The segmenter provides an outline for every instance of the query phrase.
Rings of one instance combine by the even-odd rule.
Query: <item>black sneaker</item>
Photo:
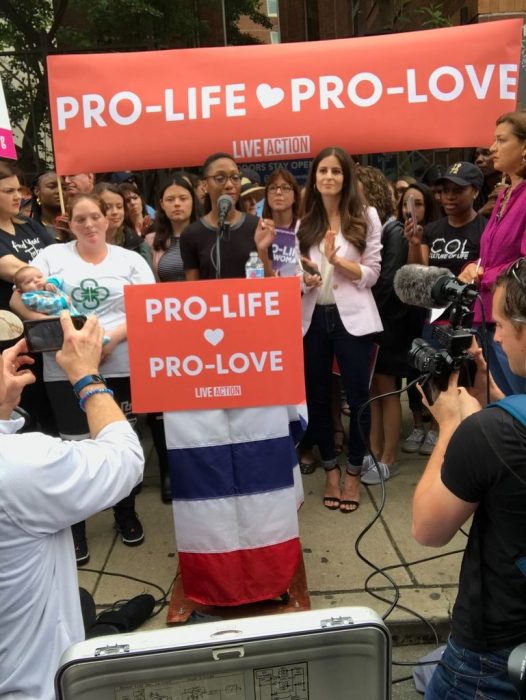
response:
[[[136,546],[141,544],[144,540],[144,533],[142,525],[136,513],[133,509],[124,509],[114,511],[115,522],[115,526],[118,532],[120,532],[123,543],[128,546]]]
[[[119,633],[130,632],[136,629],[151,616],[155,605],[155,601],[154,597],[148,594],[142,594],[133,598],[116,610],[105,611],[98,616],[95,624],[114,625]]]
[[[85,521],[72,526],[72,531],[74,543],[76,560],[77,566],[81,566],[89,562],[90,556],[87,543],[85,525]]]

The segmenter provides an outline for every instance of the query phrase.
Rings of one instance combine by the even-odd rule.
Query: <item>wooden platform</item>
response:
[[[310,610],[310,599],[308,591],[303,557],[302,555],[289,589],[289,601],[285,603],[270,601],[264,601],[247,605],[222,607],[202,605],[186,598],[184,592],[179,568],[172,592],[167,618],[167,624],[178,624],[185,623],[193,611],[212,616],[227,619],[250,617],[264,615],[303,611]]]

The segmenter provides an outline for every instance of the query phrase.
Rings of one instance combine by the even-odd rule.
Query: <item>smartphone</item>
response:
[[[34,353],[50,351],[56,351],[62,348],[64,340],[63,331],[59,317],[51,317],[47,319],[24,321],[24,333],[29,351]],[[74,326],[77,330],[81,329],[87,320],[86,316],[80,315],[71,317]]]
[[[320,274],[316,267],[310,265],[302,260],[300,262],[302,268],[307,274],[320,276]]]
[[[413,225],[413,230],[414,234],[416,233],[417,225],[416,213],[414,196],[410,194],[407,201],[409,213],[409,217],[412,221]]]

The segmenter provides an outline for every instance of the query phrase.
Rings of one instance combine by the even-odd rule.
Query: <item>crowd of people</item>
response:
[[[31,360],[35,382],[29,382],[20,401],[32,420],[30,429],[71,441],[86,441],[94,431],[84,410],[95,392],[111,392],[132,428],[137,421],[131,401],[124,291],[126,285],[244,277],[248,256],[257,252],[266,276],[293,274],[300,278],[306,397],[308,423],[300,441],[291,436],[301,419],[295,407],[273,407],[218,411],[176,412],[165,419],[158,413],[147,416],[159,462],[162,501],[173,502],[180,565],[186,596],[204,604],[233,605],[285,596],[300,555],[297,510],[302,501],[301,473],[307,477],[320,465],[326,472],[321,504],[329,510],[351,515],[360,505],[361,483],[374,486],[399,474],[398,450],[436,456],[445,418],[434,414],[415,387],[409,397],[414,426],[402,441],[400,399],[392,393],[418,376],[406,357],[413,339],[421,337],[436,345],[433,328],[448,323],[447,311],[431,320],[425,310],[403,304],[393,290],[394,273],[407,263],[446,268],[463,282],[477,284],[483,302],[475,304],[475,324],[486,326],[496,397],[525,392],[523,371],[510,364],[502,346],[502,310],[492,305],[495,286],[512,263],[526,253],[526,112],[514,112],[499,117],[492,146],[477,149],[475,162],[459,161],[440,171],[427,184],[405,174],[390,183],[379,169],[359,165],[340,147],[327,147],[315,156],[303,189],[287,169],[274,170],[264,185],[226,153],[215,153],[205,161],[200,178],[182,171],[161,183],[152,212],[133,178],[97,181],[93,173],[78,173],[60,178],[50,170],[33,179],[30,213],[23,214],[19,175],[10,163],[0,161],[0,307],[28,320],[44,319],[49,311],[28,306],[22,280],[29,280],[29,290],[61,294],[72,312],[96,316],[104,328],[99,369],[82,388],[96,386],[80,397],[69,375],[77,375],[50,351]],[[115,524],[125,546],[141,545],[145,536],[135,504],[140,485],[136,478],[120,486],[114,508]],[[77,490],[70,511],[77,566],[90,559],[84,519],[93,512],[88,491]],[[292,238],[295,248],[294,264],[285,269],[273,261],[277,231]],[[234,203],[225,220],[229,235],[218,236],[220,198],[226,194]],[[450,487],[461,499],[469,490],[455,483]],[[370,397],[382,397],[369,408],[360,410]],[[260,460],[262,444],[273,460]],[[60,184],[66,200],[66,212],[61,211]],[[203,499],[215,504],[204,516]],[[428,536],[425,525],[417,525],[423,540]],[[265,548],[265,562],[253,555]]]

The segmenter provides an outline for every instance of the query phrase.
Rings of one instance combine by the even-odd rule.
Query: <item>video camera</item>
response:
[[[447,389],[452,372],[459,371],[459,386],[472,386],[475,376],[476,366],[469,351],[474,333],[471,327],[474,315],[472,305],[477,296],[477,288],[471,284],[465,284],[453,276],[449,270],[441,268],[430,268],[418,265],[406,265],[398,271],[395,277],[395,291],[401,300],[407,303],[419,306],[441,308],[449,304],[447,311],[449,322],[445,325],[437,325],[433,327],[433,339],[437,341],[439,350],[422,338],[416,338],[413,342],[408,356],[409,364],[426,377],[421,387],[430,405],[434,403],[440,392]]]

